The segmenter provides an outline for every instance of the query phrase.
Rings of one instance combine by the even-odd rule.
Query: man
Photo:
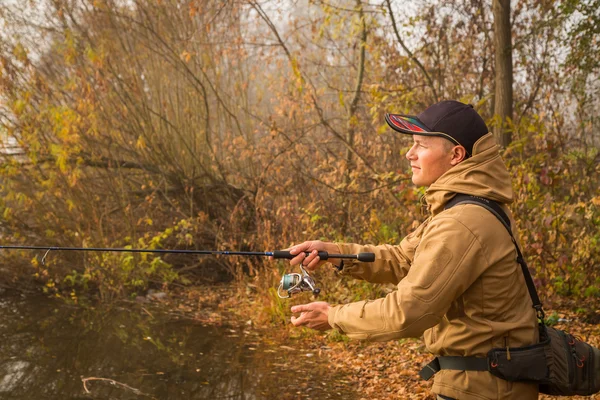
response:
[[[426,347],[436,356],[484,357],[494,347],[517,347],[538,343],[536,315],[516,255],[515,247],[501,222],[490,212],[477,204],[460,204],[445,210],[445,205],[458,193],[486,198],[500,203],[505,212],[510,216],[507,206],[513,199],[510,176],[499,154],[499,148],[483,120],[471,106],[455,101],[443,101],[428,108],[416,117],[390,114],[386,115],[387,124],[397,132],[412,135],[414,143],[406,156],[412,169],[412,180],[415,185],[428,187],[424,196],[430,212],[430,217],[398,245],[364,245],[308,241],[294,246],[290,250],[296,257],[290,261],[293,266],[302,263],[311,271],[323,263],[316,252],[343,253],[374,252],[377,259],[372,263],[348,262],[338,267],[342,274],[376,283],[395,283],[398,289],[380,299],[335,306],[320,301],[292,307],[294,325],[323,330],[335,328],[352,338],[379,341],[424,335]],[[499,379],[488,372],[459,369],[442,369],[436,373],[432,390],[442,399],[538,399],[538,385]]]

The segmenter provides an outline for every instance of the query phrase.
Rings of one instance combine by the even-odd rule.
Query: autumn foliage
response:
[[[384,121],[384,112],[414,113],[442,98],[473,103],[491,127],[498,123],[494,116],[494,73],[491,4],[479,1],[424,2],[425,6],[406,11],[394,2],[263,1],[85,0],[74,2],[57,0],[0,6],[0,15],[6,27],[0,37],[1,135],[0,198],[2,244],[273,251],[307,239],[343,240],[368,243],[396,243],[424,218],[419,201],[422,192],[412,186],[404,155],[410,139],[389,132]],[[600,298],[600,227],[598,101],[598,60],[592,51],[598,35],[585,22],[596,17],[581,1],[518,1],[513,11],[514,115],[509,124],[512,141],[503,153],[513,175],[516,198],[512,207],[519,225],[522,246],[547,301],[570,299],[592,311]],[[272,289],[287,266],[267,259],[50,252],[42,264],[42,254],[29,251],[3,251],[2,280],[7,284],[41,283],[48,290],[75,295],[90,288],[106,299],[137,293],[153,286],[181,285],[234,278],[273,299]],[[325,273],[320,278],[338,302],[378,294],[382,288],[338,281]]]

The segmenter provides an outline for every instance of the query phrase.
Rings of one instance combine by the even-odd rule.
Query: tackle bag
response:
[[[501,221],[509,233],[517,252],[517,259],[524,275],[528,290],[539,320],[539,343],[528,346],[509,348],[495,348],[489,351],[486,358],[476,357],[437,357],[420,371],[421,378],[428,379],[441,369],[488,371],[495,376],[508,381],[521,381],[538,383],[540,392],[545,394],[566,396],[579,395],[585,396],[594,394],[600,391],[600,350],[564,331],[555,329],[544,324],[545,314],[527,265],[510,228],[510,220],[498,203],[484,198],[462,194],[458,194],[444,207],[447,209],[458,204],[475,204],[484,207]]]

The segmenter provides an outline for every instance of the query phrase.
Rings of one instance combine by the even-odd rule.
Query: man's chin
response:
[[[427,183],[417,178],[416,180],[414,176],[413,175],[412,181],[415,186],[420,187],[427,187],[431,185],[431,183]]]

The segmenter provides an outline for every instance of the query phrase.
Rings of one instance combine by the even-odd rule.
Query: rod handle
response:
[[[325,251],[319,251],[318,254],[320,260],[327,260],[330,258],[349,258],[356,259],[362,262],[371,262],[375,261],[375,254],[366,252],[355,255],[345,254],[332,254],[331,256]],[[273,252],[273,258],[278,259],[293,259],[297,255],[293,255],[288,251],[281,250],[277,250]],[[311,252],[304,252],[308,256]]]
[[[363,262],[374,262],[375,260],[375,255],[374,253],[366,252],[362,252],[364,253],[359,253],[357,257],[357,260]]]
[[[292,255],[289,251],[279,250],[275,250],[273,253],[273,258],[278,259],[292,259],[298,255]],[[318,255],[321,260],[326,260],[330,257],[329,256],[328,252],[324,251],[320,251],[319,250]],[[311,253],[309,252],[305,252],[306,256],[307,256]]]

